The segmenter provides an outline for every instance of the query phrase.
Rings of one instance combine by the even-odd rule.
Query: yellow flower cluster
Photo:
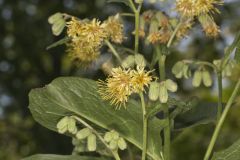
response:
[[[100,50],[103,44],[104,40],[109,39],[116,43],[121,43],[123,40],[123,26],[121,22],[120,21],[119,15],[116,16],[110,17],[108,17],[110,18],[106,21],[102,23],[98,20],[96,19],[91,20],[93,21],[85,20],[79,20],[76,18],[72,18],[71,21],[67,22],[67,34],[71,39],[71,40],[67,45],[68,48],[67,51],[70,57],[73,61],[80,62],[80,64],[89,64],[97,59],[100,54]]]
[[[71,42],[67,44],[68,48],[68,52],[71,58],[76,61],[79,62],[87,64],[95,60],[99,55],[99,51],[102,46],[103,41],[107,36],[107,34],[104,28],[104,25],[99,21],[95,19],[89,22],[90,21],[80,21],[73,17],[71,21],[67,23],[67,33],[70,38],[71,38]]]
[[[108,77],[106,81],[103,81],[99,80],[98,83],[99,89],[98,91],[103,99],[106,100],[110,100],[110,103],[116,105],[118,109],[119,108],[127,102],[130,95],[134,93],[139,93],[143,91],[144,91],[144,87],[149,85],[149,84],[152,80],[152,76],[148,75],[152,72],[146,72],[143,68],[139,67],[138,66],[136,70],[124,69],[120,67],[112,69],[111,77]]]
[[[219,11],[215,6],[215,5],[219,5],[223,4],[223,1],[221,0],[176,0],[176,8],[177,10],[182,16],[187,17],[191,17],[198,16],[202,14],[206,14],[210,13],[219,12]]]
[[[216,7],[216,5],[221,5],[223,4],[223,0],[176,0],[176,7],[177,11],[181,14],[183,18],[188,18],[193,19],[193,17],[197,16],[202,26],[204,31],[208,37],[216,37],[218,36],[220,32],[219,28],[215,22],[211,15],[213,13],[219,13],[219,11]]]
[[[204,31],[208,37],[217,37],[219,35],[220,31],[219,27],[217,25],[214,21],[214,20],[211,16],[207,15],[200,15],[202,16],[198,16],[200,17],[198,18],[202,26]]]
[[[124,38],[123,31],[123,27],[124,27],[120,20],[120,17],[118,13],[116,16],[113,16],[109,17],[107,21],[105,22],[106,24],[105,28],[108,33],[109,38],[115,43],[118,43],[119,44],[123,42]]]

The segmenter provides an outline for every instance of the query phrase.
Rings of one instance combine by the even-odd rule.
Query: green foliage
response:
[[[97,91],[97,87],[96,82],[91,80],[79,78],[59,78],[53,81],[52,83],[41,89],[36,89],[31,91],[29,96],[30,100],[30,105],[29,107],[36,121],[48,128],[55,131],[57,130],[56,126],[60,119],[65,116],[74,115],[81,117],[100,127],[110,130],[114,129],[116,131],[124,138],[138,147],[141,148],[142,144],[142,123],[138,123],[142,121],[142,112],[139,108],[140,106],[136,101],[132,101],[127,104],[127,109],[116,110],[107,102],[103,102],[96,91]],[[159,134],[163,127],[164,121],[159,120],[156,118],[152,118],[149,122],[148,154],[152,157],[159,159],[160,155],[159,151],[161,150],[162,146],[161,138]]]
[[[37,154],[39,155],[34,155],[27,158],[21,159],[24,160],[108,160],[108,158],[98,158],[94,157],[82,156],[68,155],[70,156],[61,155],[45,154]]]
[[[123,3],[128,6],[132,8],[132,7],[129,0],[107,0],[108,3]]]
[[[214,153],[214,154],[211,160],[239,160],[240,158],[240,140],[237,141],[232,145],[228,148],[222,151]]]
[[[70,41],[70,38],[69,37],[65,37],[59,40],[60,41],[55,42],[47,47],[46,49],[48,50],[56,47],[60,45],[62,45]]]
[[[65,27],[66,23],[64,18],[62,14],[63,13],[56,13],[54,14],[48,18],[48,22],[52,25],[52,31],[55,36],[59,36],[62,32]]]

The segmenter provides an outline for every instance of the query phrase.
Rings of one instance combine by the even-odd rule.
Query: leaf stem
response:
[[[223,107],[222,106],[222,89],[223,91],[222,84],[222,71],[218,71],[217,75],[218,83],[218,102],[217,117],[217,122],[218,122],[221,116]]]
[[[182,24],[182,20],[180,18],[180,21],[176,27],[168,42],[167,45],[168,49],[170,47],[178,31]]]
[[[167,160],[171,159],[170,158],[170,142],[171,144],[170,136],[171,132],[170,119],[169,115],[168,106],[165,104],[163,104],[163,108],[164,116],[166,120],[167,125],[166,126],[163,131],[164,135],[164,149],[163,147],[164,157]],[[156,46],[156,51],[158,55],[159,59],[158,63],[159,65],[159,72],[160,80],[163,81],[166,79],[165,68],[166,55],[163,55],[160,50],[159,46]]]
[[[213,64],[209,62],[205,61],[199,61],[187,60],[183,60],[184,63],[192,64],[199,65],[203,65],[211,67],[213,70],[217,72],[218,71],[217,67]]]
[[[112,154],[114,156],[115,160],[121,160],[119,156],[117,151],[115,151],[111,150],[109,146],[105,141],[104,139],[95,129],[82,119],[76,116],[71,116],[74,118],[79,122],[85,126],[86,127],[90,129],[99,139],[106,147]]]
[[[142,154],[142,160],[145,160],[146,159],[147,147],[147,138],[148,134],[147,136],[148,123],[147,119],[146,110],[145,102],[143,92],[140,93],[141,103],[143,115],[143,139]]]
[[[209,145],[204,157],[204,160],[209,160],[210,157],[214,146],[218,137],[220,131],[225,120],[228,113],[233,102],[236,97],[240,87],[240,77],[231,96],[228,101],[224,110],[217,124],[212,137]]]
[[[132,12],[136,12],[137,9],[136,8],[132,0],[128,0],[130,5],[130,8],[134,11]]]
[[[142,3],[140,3],[137,10],[136,9],[134,13],[135,15],[135,51],[134,49],[135,52],[135,56],[139,51],[139,32],[140,18],[140,13],[142,5]]]
[[[119,54],[110,42],[111,41],[105,40],[105,42],[109,48],[112,52],[113,54],[117,59],[120,64],[122,63],[122,60]]]

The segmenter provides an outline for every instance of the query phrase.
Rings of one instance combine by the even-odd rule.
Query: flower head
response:
[[[117,15],[109,17],[107,21],[105,23],[105,29],[108,34],[109,38],[115,43],[122,43],[124,39],[123,29],[123,25],[120,19],[119,14],[117,14]]]
[[[202,26],[204,31],[208,37],[214,37],[214,38],[218,36],[220,32],[219,26],[217,25],[211,16],[207,15],[200,15],[202,16],[198,16],[200,17],[198,18]]]
[[[187,36],[187,35],[189,31],[192,27],[193,23],[193,20],[191,19],[187,19],[184,21],[183,22],[178,31],[176,34],[176,37],[180,39]]]
[[[171,31],[167,30],[169,29],[162,28],[162,29],[156,32],[150,33],[147,38],[148,41],[153,44],[157,44],[159,43],[166,44],[170,38],[171,36]]]
[[[147,87],[149,85],[153,78],[149,74],[152,72],[150,71],[146,72],[143,67],[137,67],[137,70],[133,70],[132,73],[132,84],[134,92],[138,93],[141,92],[145,91],[144,89],[145,85]]]
[[[76,19],[77,18],[72,18],[67,24],[67,33],[71,40],[67,45],[68,49],[67,51],[71,59],[76,62],[79,62],[84,65],[86,64],[90,64],[92,62],[97,59],[100,54],[100,51],[99,51],[102,46],[103,40],[107,37],[107,33],[105,31],[104,26],[101,22],[96,19],[94,19],[91,21],[85,20],[81,21]]]
[[[176,7],[177,11],[183,16],[186,17],[191,17],[198,16],[202,14],[206,14],[210,13],[219,12],[219,11],[215,6],[215,5],[219,5],[223,4],[223,1],[221,0],[177,0],[176,3]]]
[[[103,81],[99,80],[98,83],[99,88],[98,92],[99,92],[102,99],[111,101],[110,102],[110,103],[116,105],[118,109],[119,108],[123,105],[125,106],[126,102],[127,102],[130,95],[134,93],[139,93],[144,91],[144,87],[148,86],[149,85],[152,78],[149,74],[152,72],[146,72],[143,68],[137,67],[137,70],[124,69],[120,67],[112,69],[112,70],[111,76],[108,77],[106,81]]]
[[[99,92],[101,96],[104,100],[110,100],[110,103],[115,105],[118,107],[119,107],[123,104],[124,106],[127,101],[128,101],[128,97],[132,94],[132,88],[131,83],[132,75],[130,71],[131,70],[126,70],[119,67],[120,68],[115,68],[113,69],[111,74],[113,74],[104,82],[105,81],[100,81],[98,82],[99,88]]]

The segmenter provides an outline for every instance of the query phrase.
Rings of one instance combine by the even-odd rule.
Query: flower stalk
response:
[[[148,135],[147,134],[148,124],[148,120],[146,114],[147,116],[146,111],[146,109],[144,97],[143,92],[142,92],[139,94],[141,99],[141,103],[143,115],[143,138],[142,142],[143,140],[142,153],[142,160],[145,160],[146,159],[147,147],[147,139]]]
[[[138,7],[134,12],[135,16],[135,48],[134,52],[135,50],[135,55],[138,54],[139,50],[139,34],[140,20],[140,12],[142,7],[142,3],[140,3]]]
[[[122,60],[119,54],[110,42],[111,41],[105,40],[106,45],[107,45],[112,52],[114,56],[115,56],[120,64],[122,63]]]
[[[210,157],[215,144],[221,129],[223,124],[230,109],[234,101],[234,100],[236,97],[240,87],[240,77],[231,96],[227,103],[225,108],[216,126],[212,137],[207,150],[204,157],[204,160],[209,160]]]

